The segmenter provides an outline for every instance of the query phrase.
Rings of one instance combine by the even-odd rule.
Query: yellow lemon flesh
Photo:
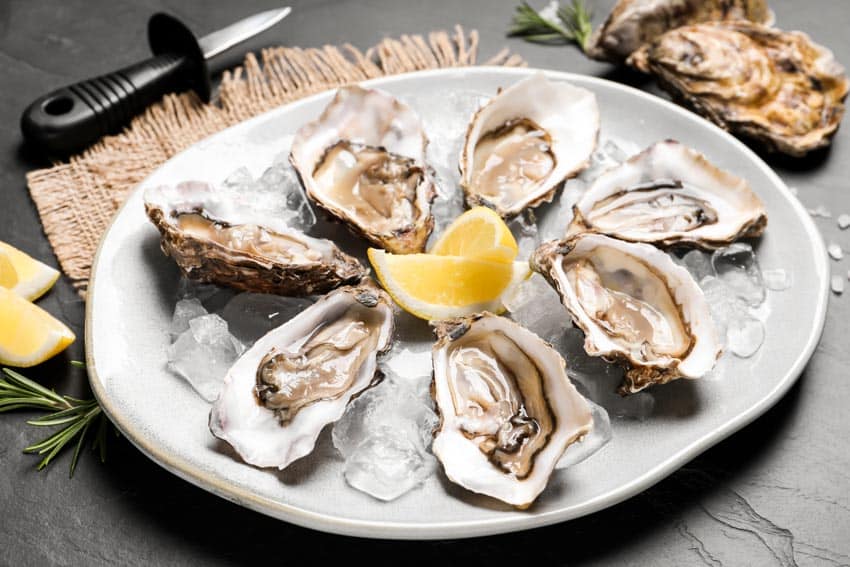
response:
[[[380,283],[402,308],[420,318],[428,320],[438,320],[467,315],[486,310],[498,313],[505,310],[501,299],[530,274],[526,262],[496,262],[467,257],[427,254],[394,255],[378,249],[368,249],[368,255]]]
[[[484,207],[475,207],[461,215],[449,226],[430,250],[431,254],[446,256],[460,256],[495,262],[508,263],[513,262],[518,253],[518,246],[510,230],[500,216],[491,209]]]
[[[75,340],[75,335],[71,330],[44,310],[8,289],[0,287],[0,364],[19,367],[26,367],[38,364],[61,352]]]
[[[7,253],[0,248],[0,287],[11,289],[17,285],[18,281],[17,273]]]
[[[0,286],[11,289],[20,296],[30,301],[37,299],[51,288],[59,277],[58,271],[35,259],[6,243],[0,241],[0,254],[6,257],[14,269],[17,281],[14,285],[7,285],[0,280]],[[0,266],[0,274],[4,270]]]

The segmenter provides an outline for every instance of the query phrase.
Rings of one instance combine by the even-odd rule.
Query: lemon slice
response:
[[[63,324],[44,310],[8,289],[0,287],[0,364],[21,367],[26,367],[38,364],[61,352],[75,340],[75,334]]]
[[[428,320],[437,320],[466,315],[486,310],[497,313],[504,311],[502,297],[512,293],[513,288],[530,275],[528,264],[524,262],[503,263],[458,256],[444,256],[429,254],[394,255],[378,249],[368,249],[368,255],[380,283],[403,309],[420,318]]]
[[[17,282],[13,287],[0,283],[4,287],[10,288],[16,293],[29,301],[33,301],[48,291],[54,284],[60,275],[58,271],[37,260],[8,244],[0,241],[0,252],[3,252],[11,263],[17,275]]]
[[[9,289],[14,288],[18,283],[18,277],[15,268],[6,252],[2,249],[0,249],[0,286]]]
[[[445,231],[429,252],[432,254],[450,256],[460,256],[469,257],[496,262],[509,263],[513,262],[518,253],[518,246],[510,230],[500,216],[491,209],[484,207],[475,207],[458,217]]]

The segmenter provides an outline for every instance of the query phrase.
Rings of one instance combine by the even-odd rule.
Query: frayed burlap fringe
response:
[[[377,77],[419,70],[477,64],[478,34],[474,29],[467,34],[459,25],[452,35],[443,31],[384,40],[364,53],[349,44],[319,48],[276,47],[262,50],[261,62],[251,53],[241,66],[223,75],[217,103],[205,105],[192,93],[168,95],[133,120],[130,126],[118,135],[106,137],[83,153],[50,168],[30,172],[27,177],[30,192],[39,212],[47,236],[64,271],[81,293],[85,293],[95,250],[113,215],[132,189],[162,163],[194,142],[234,124],[278,106],[323,90]],[[483,65],[523,66],[522,59],[503,50]]]

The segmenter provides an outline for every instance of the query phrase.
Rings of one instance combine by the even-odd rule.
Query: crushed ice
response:
[[[843,250],[840,245],[834,242],[830,242],[827,247],[827,251],[829,255],[833,260],[840,261],[844,256]]]
[[[830,281],[831,285],[831,289],[836,295],[840,295],[844,292],[845,286],[844,278],[840,275],[832,275]],[[847,276],[850,277],[850,275]]]
[[[818,218],[831,218],[832,214],[829,209],[828,209],[823,205],[819,205],[816,207],[808,210],[809,214],[813,217]]]
[[[837,224],[840,229],[843,230],[850,228],[850,214],[840,214],[837,219]]]
[[[380,384],[368,390],[350,403],[341,419],[334,424],[332,432],[333,443],[345,460],[344,477],[349,485],[378,499],[386,501],[393,500],[422,484],[436,469],[436,459],[430,451],[433,432],[439,421],[432,404],[429,391],[430,375],[413,378],[399,376],[384,365],[382,369],[386,377]]]

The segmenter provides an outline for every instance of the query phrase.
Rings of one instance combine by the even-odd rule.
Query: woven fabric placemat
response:
[[[165,161],[198,140],[275,107],[324,90],[372,78],[419,70],[477,64],[478,34],[474,29],[467,33],[458,25],[452,34],[444,31],[386,39],[364,52],[349,44],[316,48],[279,47],[263,49],[260,59],[249,53],[242,66],[223,74],[217,101],[205,105],[191,92],[168,95],[139,116],[120,134],[106,137],[83,153],[49,168],[33,171],[27,175],[28,187],[39,213],[46,234],[63,270],[81,294],[85,294],[96,248],[112,217],[134,187]],[[520,66],[525,62],[505,49],[483,63],[487,65]]]

